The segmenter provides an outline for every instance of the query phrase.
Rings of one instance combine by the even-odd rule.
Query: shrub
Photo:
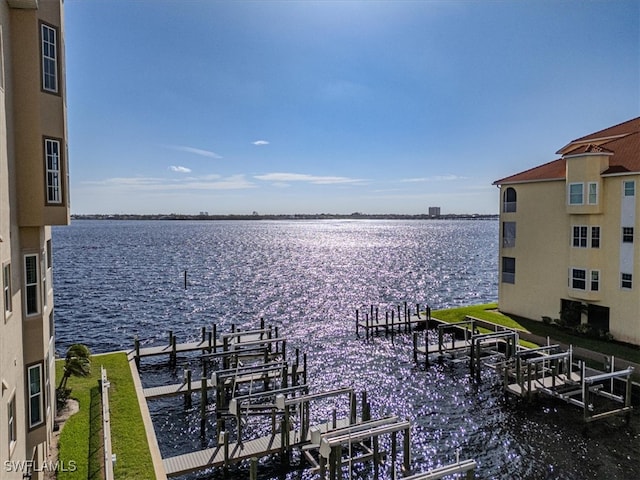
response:
[[[542,316],[542,320],[545,325],[551,325],[552,321],[551,317],[547,316]]]
[[[575,327],[575,331],[579,334],[587,336],[591,333],[592,329],[592,327],[588,324],[580,324]]]

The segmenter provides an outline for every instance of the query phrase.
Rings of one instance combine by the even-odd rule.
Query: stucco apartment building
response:
[[[545,316],[558,319],[562,310],[570,320],[588,325],[596,331],[609,331],[615,339],[640,345],[640,210],[640,118],[636,118],[571,141],[557,152],[561,158],[494,182],[501,189],[499,306],[502,311],[538,320]]]
[[[67,138],[62,9],[62,0],[0,0],[0,285],[2,290],[0,300],[0,479],[43,478],[55,411],[53,302],[51,226],[69,224],[69,213],[66,144]]]

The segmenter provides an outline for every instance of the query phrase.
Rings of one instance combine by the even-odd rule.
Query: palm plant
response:
[[[86,345],[80,344],[73,344],[67,349],[63,371],[64,372],[57,390],[61,392],[66,390],[67,381],[72,376],[85,377],[91,374],[90,350]]]

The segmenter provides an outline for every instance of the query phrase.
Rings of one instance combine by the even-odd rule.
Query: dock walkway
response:
[[[163,460],[164,467],[168,477],[173,477],[212,467],[221,467],[255,457],[262,457],[281,452],[284,444],[281,432],[275,434],[239,443],[229,443],[227,456],[225,460],[225,449],[223,444],[216,447],[165,458]],[[304,440],[299,438],[300,432],[292,429],[289,433],[288,446],[299,446],[311,441],[309,433]],[[334,430],[332,421],[313,427],[323,433]],[[341,419],[336,422],[336,429],[345,427],[349,425],[349,419]]]

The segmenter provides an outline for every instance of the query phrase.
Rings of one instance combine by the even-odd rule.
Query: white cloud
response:
[[[188,146],[174,145],[167,145],[166,148],[168,148],[179,151],[190,153],[201,156],[209,158],[218,159],[222,159],[223,157],[215,152],[198,148]]]
[[[152,191],[163,192],[178,191],[201,190],[238,190],[255,188],[255,184],[245,178],[245,175],[240,174],[226,177],[218,175],[211,175],[199,177],[184,177],[180,179],[170,179],[151,177],[117,177],[96,181],[89,181],[83,182],[83,184],[105,189],[111,189],[121,191]]]
[[[412,183],[431,182],[452,181],[465,179],[466,177],[459,176],[451,174],[447,175],[440,175],[429,177],[422,177],[410,178],[399,180],[402,182]]]
[[[169,169],[170,170],[174,172],[183,173],[190,173],[191,171],[192,170],[188,168],[183,166],[170,166]]]
[[[264,140],[259,140],[252,142],[254,144],[252,145],[261,146],[267,145],[271,142]]]
[[[320,184],[324,185],[329,184],[349,184],[362,183],[363,179],[355,179],[346,177],[332,176],[319,176],[306,174],[290,173],[267,173],[269,174],[256,175],[253,177],[259,180],[273,182],[280,184],[281,187],[283,183],[292,182],[305,182],[313,184]]]

